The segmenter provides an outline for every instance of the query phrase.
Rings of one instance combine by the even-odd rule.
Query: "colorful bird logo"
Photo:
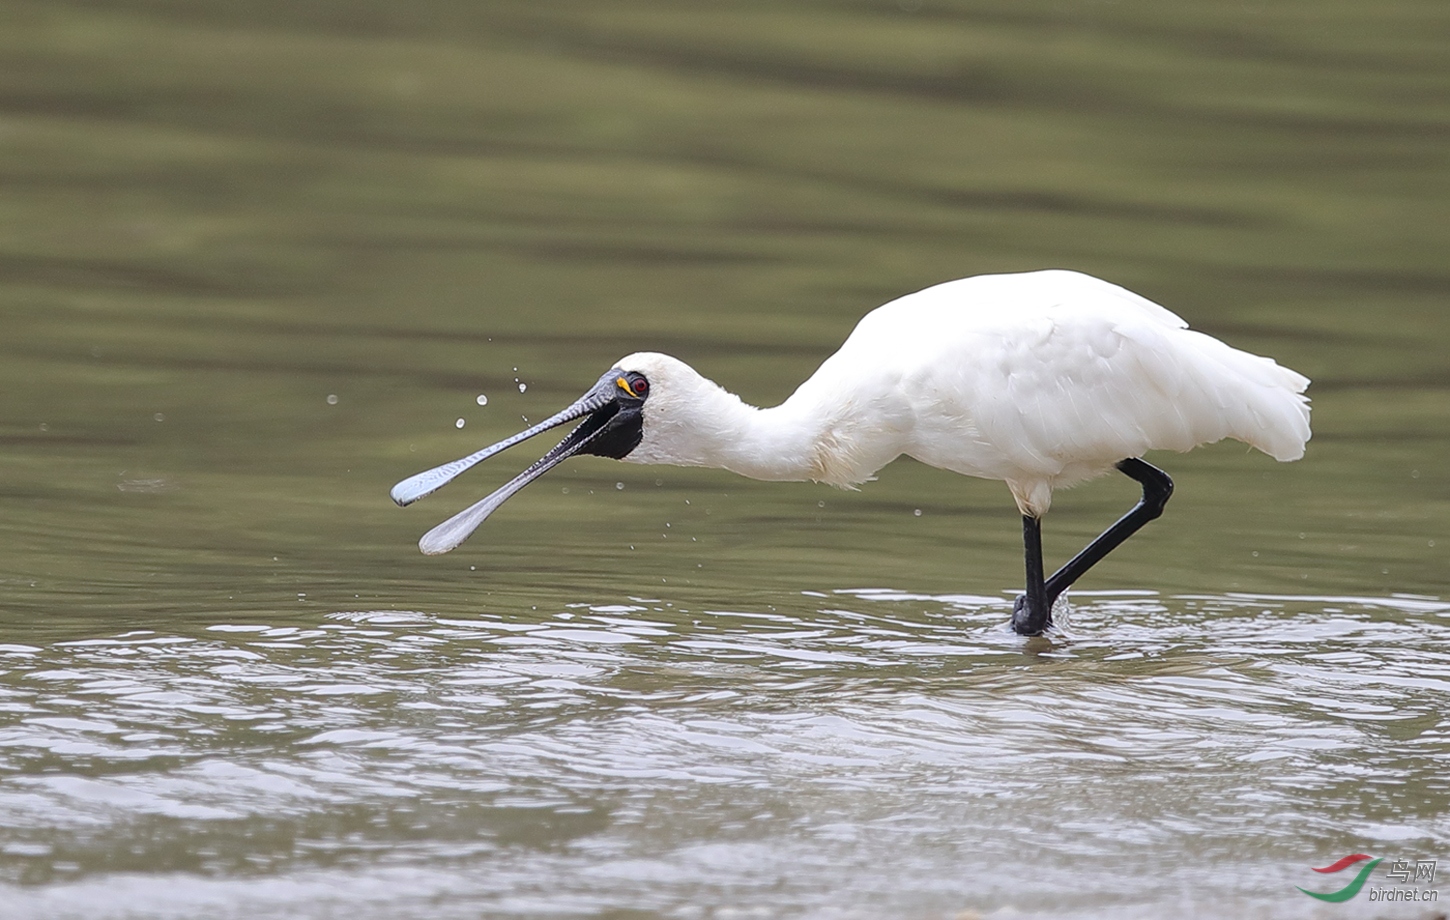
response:
[[[1359,870],[1355,878],[1344,887],[1337,891],[1327,893],[1313,892],[1299,886],[1298,890],[1310,896],[1323,901],[1334,903],[1344,902],[1356,896],[1360,891],[1374,868],[1381,862],[1382,858],[1372,858],[1367,854],[1350,854],[1323,868],[1314,868],[1313,871],[1320,873],[1337,873],[1363,860],[1372,860]]]

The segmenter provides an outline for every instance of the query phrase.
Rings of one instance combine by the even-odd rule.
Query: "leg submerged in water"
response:
[[[1024,546],[1027,580],[1026,592],[1016,599],[1012,620],[1013,630],[1024,636],[1040,635],[1051,623],[1051,608],[1060,595],[1095,564],[1147,523],[1160,516],[1173,490],[1172,480],[1165,472],[1138,458],[1128,458],[1115,465],[1117,469],[1141,484],[1143,491],[1141,498],[1134,507],[1051,576],[1043,580],[1040,520],[1029,516],[1024,516]]]

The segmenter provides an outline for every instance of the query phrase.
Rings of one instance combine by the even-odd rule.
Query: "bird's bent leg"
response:
[[[1132,509],[1046,580],[1045,591],[1049,610],[1058,597],[1090,568],[1148,522],[1160,516],[1173,490],[1173,482],[1165,472],[1138,458],[1128,458],[1116,464],[1116,468],[1142,485],[1142,497]]]
[[[1015,600],[1011,627],[1018,633],[1025,636],[1040,635],[1051,623],[1051,601],[1048,596],[1044,580],[1044,568],[1042,555],[1040,519],[1031,515],[1023,515],[1023,526],[1026,578],[1026,593]]]

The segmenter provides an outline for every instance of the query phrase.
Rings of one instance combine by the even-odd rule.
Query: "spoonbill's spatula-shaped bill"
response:
[[[545,455],[499,489],[426,533],[418,543],[422,552],[429,555],[443,554],[457,547],[501,504],[535,479],[575,454],[586,453],[619,456],[637,444],[641,433],[640,406],[649,386],[636,376],[612,368],[590,390],[564,410],[515,435],[472,454],[404,479],[391,488],[391,499],[403,507],[432,493],[475,465],[515,445],[548,430],[583,417],[584,421]]]

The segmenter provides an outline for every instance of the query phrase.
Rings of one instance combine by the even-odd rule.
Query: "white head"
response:
[[[640,440],[632,450],[616,457],[630,462],[694,466],[724,466],[721,447],[739,436],[742,416],[756,412],[740,399],[678,359],[661,353],[639,352],[621,359],[615,367],[620,371],[647,381],[647,395],[642,403]]]

